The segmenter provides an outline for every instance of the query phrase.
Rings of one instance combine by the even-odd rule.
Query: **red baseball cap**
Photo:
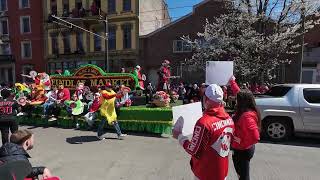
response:
[[[109,82],[108,82],[104,85],[107,87],[112,87],[112,84]]]

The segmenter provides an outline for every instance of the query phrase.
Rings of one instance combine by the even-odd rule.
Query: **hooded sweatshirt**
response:
[[[29,162],[28,158],[31,158],[29,154],[26,152],[22,146],[12,143],[5,143],[0,149],[0,160],[6,162],[19,161],[24,160]],[[43,174],[45,167],[34,167],[33,166],[32,171],[27,177],[33,178]]]

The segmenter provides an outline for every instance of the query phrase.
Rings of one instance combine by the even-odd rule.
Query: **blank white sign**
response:
[[[233,61],[208,61],[206,64],[206,85],[215,84],[222,86],[227,85],[229,81],[233,74]]]
[[[182,129],[182,134],[186,136],[192,135],[193,133],[194,127],[196,123],[202,116],[203,115],[202,110],[201,102],[196,102],[198,103],[193,103],[185,105],[178,106],[172,107],[173,116],[174,128],[175,129]]]

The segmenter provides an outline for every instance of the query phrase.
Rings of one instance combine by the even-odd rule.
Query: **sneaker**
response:
[[[80,124],[78,122],[76,125],[76,129],[80,129]]]
[[[48,119],[49,122],[54,121],[58,120],[56,119],[58,118],[52,117]]]
[[[122,135],[118,135],[118,139],[121,140],[123,140],[125,136],[126,138],[127,134],[120,134]]]
[[[105,140],[105,138],[101,136],[97,136],[98,139],[101,140]]]
[[[21,112],[16,115],[18,116],[22,116],[26,115],[22,112]]]

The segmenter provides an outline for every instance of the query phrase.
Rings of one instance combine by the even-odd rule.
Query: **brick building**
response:
[[[167,59],[171,61],[171,65],[172,75],[181,76],[181,80],[189,82],[199,82],[199,80],[204,81],[204,71],[200,72],[189,71],[183,64],[184,60],[192,57],[192,50],[186,43],[181,40],[181,36],[189,36],[195,39],[198,32],[202,32],[207,18],[210,21],[224,12],[225,3],[219,0],[206,0],[194,6],[193,11],[185,16],[176,20],[169,24],[149,34],[140,37],[140,47],[141,51],[140,58],[140,63],[144,69],[150,82],[154,84],[157,82],[158,77],[157,72],[163,60]]]
[[[0,0],[0,28],[1,32],[0,59],[0,75],[1,79],[0,82],[5,82],[12,83],[16,81],[23,81],[27,80],[20,76],[21,73],[28,74],[33,69],[39,72],[45,70],[45,62],[43,56],[43,15],[41,10],[42,8],[42,1],[36,0]]]
[[[317,25],[305,35],[305,41],[307,44],[305,48],[303,62],[302,67],[302,82],[305,83],[320,83],[320,25]]]

